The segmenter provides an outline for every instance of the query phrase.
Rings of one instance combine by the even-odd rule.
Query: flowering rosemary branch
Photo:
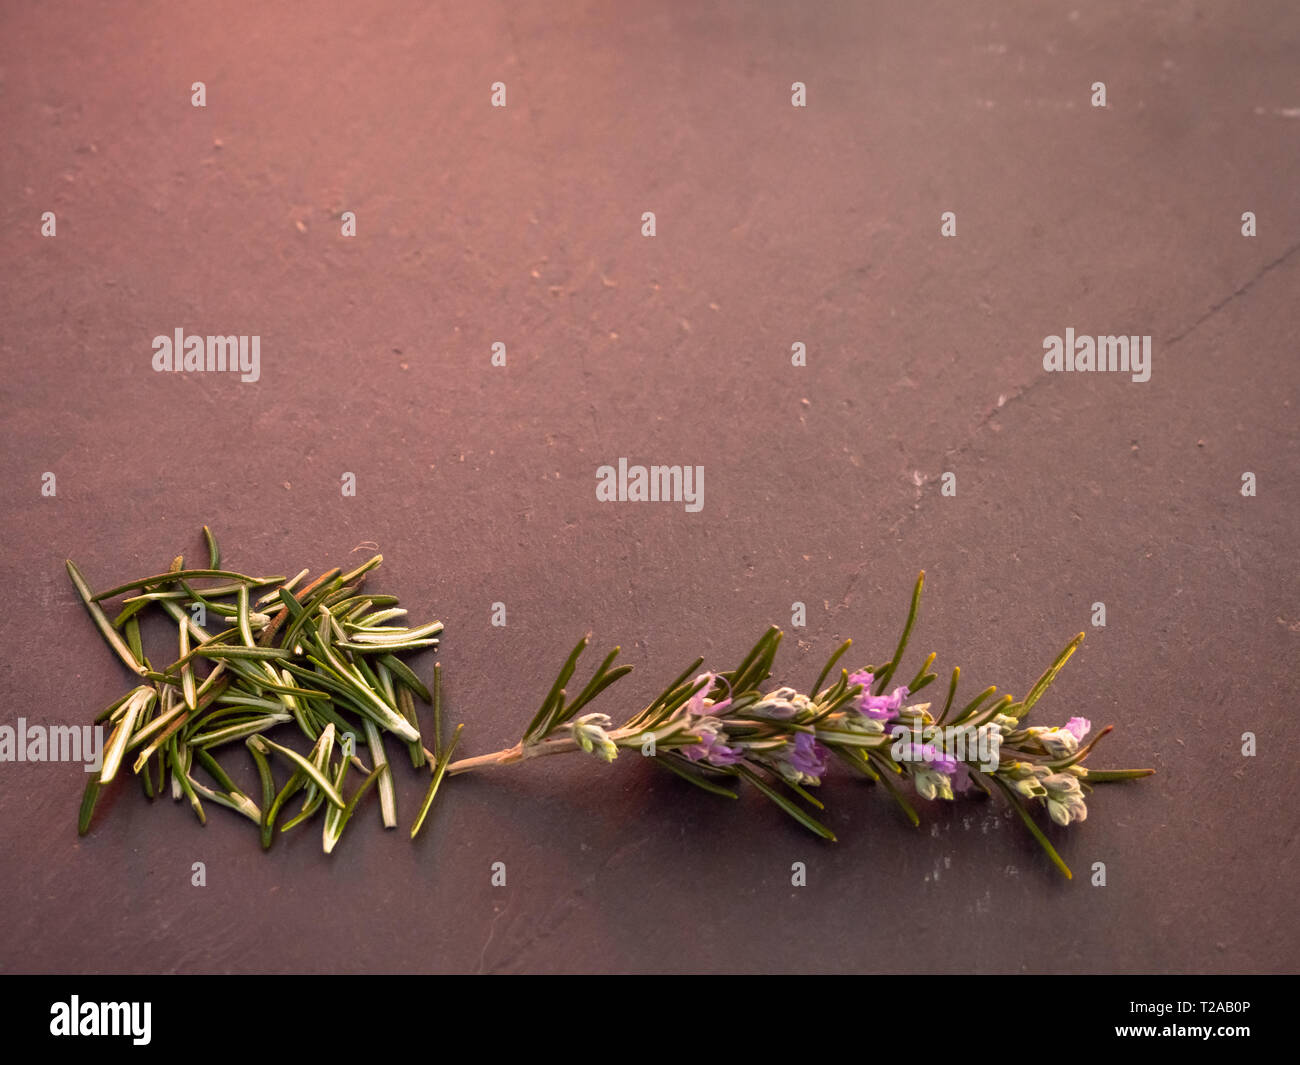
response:
[[[1109,726],[1085,744],[1092,723],[1074,716],[1062,727],[1027,727],[1025,720],[1084,637],[1076,635],[1020,702],[990,686],[961,708],[954,701],[961,669],[954,668],[942,709],[909,700],[935,680],[932,653],[911,680],[886,693],[900,663],[917,616],[925,573],[919,575],[904,629],[893,656],[882,665],[841,671],[833,683],[823,686],[852,642],[848,640],[833,653],[807,695],[790,686],[763,693],[783,633],[769,628],[735,670],[694,674],[704,661],[699,658],[646,707],[617,728],[605,713],[578,713],[632,667],[611,667],[620,649],[615,648],[571,701],[566,692],[589,638],[576,645],[518,744],[505,750],[450,762],[447,776],[580,750],[612,763],[621,749],[637,749],[658,765],[710,793],[736,798],[733,786],[745,781],[815,834],[834,841],[835,835],[807,810],[825,808],[807,789],[822,783],[831,755],[886,789],[915,826],[921,819],[900,784],[906,782],[923,799],[953,800],[960,791],[1001,792],[1064,876],[1071,873],[1025,805],[1041,802],[1052,821],[1062,826],[1086,820],[1086,795],[1095,783],[1148,776],[1155,770],[1089,770],[1082,765]]]

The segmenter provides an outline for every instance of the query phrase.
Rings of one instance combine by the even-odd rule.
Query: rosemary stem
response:
[[[567,753],[580,749],[579,743],[571,737],[546,740],[528,745],[517,744],[513,747],[493,753],[461,759],[451,763],[446,770],[448,777],[479,769],[514,764],[533,757]],[[646,730],[634,728],[609,731],[609,738],[617,743],[630,737],[640,737]]]
[[[461,759],[451,763],[446,770],[447,776],[453,776],[473,770],[509,764],[523,759],[517,747],[488,754]],[[430,758],[432,752],[425,748],[426,758]]]

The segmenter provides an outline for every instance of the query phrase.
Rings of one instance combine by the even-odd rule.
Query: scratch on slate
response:
[[[491,921],[487,938],[483,945],[480,955],[480,961],[477,972],[480,974],[484,973],[487,951],[494,937],[496,925],[509,909],[509,901],[508,899]]]
[[[1191,325],[1174,336],[1166,339],[1164,343],[1172,345],[1183,339],[1226,306],[1244,294],[1264,276],[1291,257],[1300,247],[1300,242],[1293,245],[1280,256],[1264,266],[1242,285],[1229,295],[1214,305]]]

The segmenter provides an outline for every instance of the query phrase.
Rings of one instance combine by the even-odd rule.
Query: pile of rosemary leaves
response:
[[[100,768],[87,785],[80,810],[79,833],[88,832],[99,795],[128,765],[151,800],[170,787],[173,799],[187,799],[200,823],[206,823],[205,802],[227,807],[258,825],[264,849],[275,837],[323,813],[323,850],[331,853],[361,800],[374,787],[385,827],[397,826],[396,799],[383,734],[391,734],[407,747],[413,768],[429,767],[432,781],[411,829],[412,839],[420,831],[457,744],[460,728],[446,745],[441,742],[440,669],[434,665],[432,693],[399,655],[437,646],[441,621],[408,628],[396,596],[365,593],[366,576],[383,561],[380,554],[347,573],[336,567],[305,584],[307,569],[292,578],[250,576],[221,569],[221,552],[207,526],[208,569],[186,569],[178,556],[167,571],[94,592],[75,564],[67,561],[68,574],[106,642],[140,681],[94,718],[110,729]],[[148,611],[161,612],[176,626],[175,659],[158,668],[142,647],[141,621]],[[260,802],[240,788],[218,760],[241,742],[253,758],[260,780]],[[424,745],[414,699],[433,705],[432,750]],[[306,751],[267,738],[271,730],[295,725]],[[111,620],[103,603],[122,597],[120,611]],[[301,792],[299,810],[278,822]],[[348,775],[355,767],[361,783],[349,789]],[[277,782],[277,767],[288,773]]]

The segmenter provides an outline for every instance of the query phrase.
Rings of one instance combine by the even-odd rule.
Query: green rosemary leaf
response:
[[[142,597],[136,600],[126,600],[122,609],[112,623],[114,628],[120,630],[133,618],[149,605],[149,600]]]
[[[292,592],[295,586],[309,573],[309,569],[305,568],[292,578],[286,581],[279,587],[263,595],[256,600],[255,605],[259,608],[279,600],[280,591]]]
[[[163,710],[160,714],[151,721],[137,728],[135,732],[128,742],[125,750],[130,751],[135,749],[163,730],[166,726],[174,724],[178,726],[184,723],[184,719],[190,713],[189,709],[183,701]],[[182,718],[178,723],[177,718]]]
[[[258,773],[262,791],[261,847],[265,850],[269,849],[271,840],[271,827],[275,804],[275,788],[273,775],[265,752],[250,738],[247,742],[248,749],[254,760]]]
[[[233,691],[228,690],[213,701],[217,704],[228,708],[230,713],[237,713],[243,710],[257,709],[275,713],[280,711],[282,704],[275,700],[248,694],[242,690],[237,689]]]
[[[323,722],[325,727],[333,725],[337,734],[341,736],[356,731],[356,725],[348,721],[329,704],[317,704],[314,710],[315,715]],[[365,716],[364,710],[360,705],[359,701],[353,704],[341,699],[337,705],[344,705],[361,716]],[[358,768],[362,768],[362,763],[354,755],[353,762]],[[362,771],[368,772],[368,768]]]
[[[381,564],[383,560],[382,554],[377,554],[354,570],[343,576],[340,583],[345,585],[353,582]]]
[[[246,722],[230,725],[221,729],[202,733],[197,733],[190,738],[191,745],[197,750],[218,746],[260,734],[272,728],[293,720],[292,715],[285,713],[278,713],[261,716]]]
[[[418,730],[419,726],[413,699],[409,689],[403,685],[395,691],[399,710],[408,721]],[[407,743],[408,751],[413,768],[421,768],[426,761],[422,743]],[[435,734],[440,730],[435,726],[434,750],[436,755],[440,742],[440,737]],[[435,678],[439,675],[435,665]]]
[[[1061,669],[1086,636],[1081,632],[1069,643],[1052,664],[1035,683],[1014,716],[1022,721],[1050,686]]]
[[[725,673],[720,675],[728,681],[724,687],[729,687],[733,697],[752,689],[757,689],[770,674],[771,665],[783,634],[779,628],[772,626],[760,638],[740,666],[729,674]]]
[[[66,560],[67,571],[92,620],[111,647],[132,672],[142,677],[146,671],[144,667],[110,622],[98,604],[82,574],[71,560]]]
[[[328,778],[313,764],[297,752],[273,742],[260,735],[247,738],[246,743],[251,750],[259,750],[264,756],[269,750],[280,754],[288,759],[323,791],[327,799],[341,809],[345,804],[342,798]]]
[[[430,692],[409,667],[399,659],[390,654],[382,657],[378,660],[391,671],[395,678],[407,687],[427,705],[432,702],[432,697]]]
[[[401,630],[400,637],[393,634],[376,632],[369,630],[358,632],[355,637],[356,642],[379,644],[390,643],[398,643],[429,639],[443,631],[445,625],[440,621],[435,621],[420,627]]]
[[[873,782],[877,783],[881,782],[881,777],[871,765],[866,754],[859,750],[842,748],[835,746],[830,746],[831,752],[847,765],[865,775]]]
[[[361,682],[357,675],[335,656],[325,641],[318,634],[316,645],[328,667],[333,670],[339,680],[345,683],[360,700],[359,705],[364,713],[404,740],[410,742],[420,741],[419,733],[393,708],[384,703],[379,695]]]
[[[397,828],[396,798],[391,772],[378,779],[378,788],[381,810],[381,818],[385,828]],[[378,774],[381,769],[387,768],[388,764],[381,734],[374,722],[367,718],[362,722],[374,769],[373,773]]]
[[[853,698],[848,693],[850,688],[849,679],[849,673],[847,669],[841,668],[839,677],[831,687],[818,695],[827,698]],[[862,685],[857,684],[851,687],[861,690]]]
[[[670,692],[664,693],[647,708],[622,727],[652,730],[657,728],[675,714],[686,701],[709,683],[707,678],[696,677],[677,686]],[[737,705],[738,700],[733,699],[733,705]]]
[[[802,825],[821,837],[836,842],[836,837],[830,829],[814,818],[766,783],[757,772],[742,762],[736,768],[739,776],[748,781],[776,805]]]
[[[341,639],[335,639],[335,646],[355,654],[388,655],[394,653],[399,653],[419,650],[438,646],[439,641],[435,639],[415,640],[407,642],[397,642],[381,644],[358,643]]]
[[[254,640],[252,634],[249,615],[249,599],[247,586],[240,586],[237,595],[237,618],[239,632],[245,647],[254,647]]]
[[[99,773],[94,773],[87,782],[80,806],[78,820],[78,832],[80,836],[85,836],[88,832],[95,807],[97,802],[101,784]]]
[[[205,751],[195,748],[194,753],[195,758],[222,788],[227,792],[243,794],[243,793],[215,759]]]
[[[376,630],[383,627],[384,622],[408,616],[408,611],[402,608],[392,607],[367,615],[363,612],[357,612],[349,617],[349,623],[359,630]],[[364,601],[373,607],[382,605],[384,601],[392,600],[396,602],[395,597],[379,596],[370,596]]]
[[[192,717],[185,727],[184,734],[188,738],[199,732],[209,731],[219,722],[229,725],[249,722],[265,715],[260,707],[237,704],[222,704],[218,703]],[[282,712],[276,704],[268,703],[268,708],[273,713]],[[164,694],[169,698],[173,693],[168,689]]]
[[[892,738],[887,734],[878,734],[857,732],[817,727],[814,731],[817,740],[828,745],[866,749],[875,749],[889,746]]]
[[[147,766],[145,771],[136,775],[141,782],[142,789],[149,800],[151,801],[155,798],[155,794],[153,786],[152,774]]]
[[[116,713],[131,697],[137,689],[131,689],[97,714],[93,720],[97,724],[114,717]]]
[[[293,619],[281,642],[281,646],[293,649],[298,645],[300,635],[304,629],[314,630],[313,619],[317,606],[330,592],[334,587],[340,571],[336,568],[323,574],[301,591],[293,595],[297,608],[296,613],[282,594],[281,599],[285,601],[286,611],[284,615],[277,615],[277,622],[289,613],[294,613]],[[274,620],[269,629],[279,629]]]
[[[274,837],[274,829],[279,812],[287,801],[304,786],[305,776],[301,771],[295,771],[283,787],[268,804],[264,801],[264,813],[261,826],[261,845],[264,850],[270,850]],[[284,831],[292,825],[286,825]]]
[[[307,700],[331,701],[332,697],[328,692],[315,688],[296,686],[290,683],[278,683],[260,676],[255,678],[259,689],[279,694],[285,694]],[[328,688],[327,679],[288,660],[283,660],[282,671],[287,671]],[[272,704],[277,708],[284,706],[282,701]],[[250,678],[244,677],[243,679],[246,683]],[[345,695],[348,689],[342,688]]]
[[[222,631],[214,635],[208,635],[205,631],[199,643],[191,646],[187,654],[173,662],[166,669],[162,679],[178,674],[183,667],[197,657],[203,657],[202,649],[211,646],[224,646],[225,641],[232,639],[237,635],[237,629],[231,628]],[[182,611],[177,619],[179,627],[185,628],[187,632],[193,636],[197,627],[188,622],[189,615]]]
[[[148,704],[158,697],[153,689],[142,686],[137,688],[127,704],[125,712],[105,745],[99,777],[102,784],[108,784],[113,780],[120,766],[138,717]]]
[[[173,739],[168,743],[167,751],[173,774],[173,779],[179,781],[180,787],[191,806],[201,824],[206,825],[206,815],[188,775],[188,770],[183,763],[178,743]]]
[[[259,636],[259,645],[270,646],[287,618],[290,619],[290,629],[281,640],[281,646],[292,648],[296,645],[291,637],[294,625],[304,614],[303,608],[287,585],[276,590],[276,597],[281,601],[281,609],[275,614],[270,623]]]
[[[773,625],[757,640],[739,666],[729,674],[723,674],[729,681],[734,692],[744,691],[746,687],[737,683],[738,679],[747,674],[759,660],[766,645],[774,633],[778,631]]]
[[[318,795],[316,801],[309,809],[304,809],[284,823],[280,828],[281,833],[287,832],[298,825],[311,818],[315,813],[323,801],[323,796]]]
[[[581,639],[569,655],[537,712],[527,727],[522,742],[526,744],[536,742],[544,738],[549,732],[554,716],[563,705],[562,691],[572,676],[578,659],[586,648],[590,640],[590,633]]]
[[[206,524],[203,527],[203,534],[208,548],[209,556],[209,568],[214,570],[219,568],[221,556],[220,549],[216,539],[210,528]]]
[[[153,754],[163,749],[175,736],[188,719],[190,711],[185,707],[182,713],[173,719],[169,719],[169,725],[159,733],[137,757],[133,765],[133,771],[138,774]]]
[[[317,611],[327,607],[333,614],[338,605],[354,599],[361,582],[351,585],[343,585],[341,578],[331,584],[330,588],[315,604]]]
[[[667,700],[693,677],[705,660],[700,656],[670,683],[652,703],[630,721],[626,727],[632,727],[656,713]]]
[[[330,693],[321,692],[320,695],[332,700],[336,698],[347,699],[355,698],[351,687],[343,680],[336,678],[323,661],[308,654],[305,659],[318,667],[314,671],[292,661],[287,661],[282,664],[282,668],[293,676],[301,678],[304,682],[309,681]],[[289,694],[298,694],[298,692],[311,692],[316,695],[315,689],[301,688]]]
[[[410,839],[414,840],[420,831],[431,808],[453,754],[458,744],[463,725],[457,726],[445,749],[441,753],[432,768],[432,779],[411,830]]]
[[[434,663],[433,680],[434,687],[433,698],[434,756],[436,760],[442,757],[443,732],[442,721],[442,690],[441,667],[439,663]]]
[[[824,811],[825,807],[823,803],[800,785],[792,781],[781,778],[779,782],[784,784],[806,802],[820,810]]]
[[[379,701],[387,706],[396,713],[397,709],[395,700],[389,700],[386,691],[380,683],[377,675],[367,660],[361,657],[354,656],[347,659],[347,663],[351,668],[354,678],[370,691]]]
[[[955,666],[953,670],[946,700],[943,709],[936,722],[939,725],[943,725],[946,720],[953,701],[958,684],[960,675],[960,667]]]
[[[143,650],[139,621],[138,617],[132,616],[126,623],[123,629],[124,636],[134,658],[148,669],[148,662]]]
[[[165,586],[153,591],[140,593],[123,599],[124,608],[123,613],[129,608],[134,608],[133,613],[147,606],[151,603],[178,602],[188,600],[200,600],[210,604],[215,600],[235,594],[240,586],[244,586],[242,582],[205,588],[201,592],[193,588],[183,579],[177,579],[175,574],[170,574],[171,582],[182,584],[182,589],[176,589]]]
[[[188,783],[196,795],[237,812],[246,817],[254,823],[260,825],[263,819],[262,812],[253,801],[241,793],[222,793],[209,788],[191,776]]]
[[[419,727],[410,693],[404,688],[398,689],[393,682],[391,672],[380,662],[375,662],[372,667],[360,658],[357,663],[367,677],[371,678],[385,701],[392,706],[418,731]],[[406,745],[414,768],[418,768],[424,764],[423,747],[421,743],[408,741]]]
[[[1141,778],[1155,774],[1156,770],[1151,768],[1115,770],[1099,770],[1089,769],[1085,780],[1089,783],[1098,783]]]
[[[1004,781],[996,776],[989,778],[1000,787],[1009,802],[1019,815],[1033,836],[1037,840],[1053,863],[1067,879],[1072,879],[1071,871],[1029,813],[1023,806],[1014,792]]]
[[[612,670],[609,668],[620,652],[621,648],[616,646],[605,658],[595,672],[586,686],[556,717],[553,724],[560,724],[571,720],[581,708],[622,677],[631,672],[633,667],[629,666],[621,666]]]
[[[953,724],[957,725],[962,723],[976,712],[977,708],[988,699],[994,696],[997,690],[995,686],[990,686],[983,691],[960,711],[953,719]]]
[[[309,759],[323,775],[328,775],[328,767],[334,751],[336,732],[336,727],[332,722],[325,726],[308,756]],[[300,813],[284,825],[281,831],[287,831],[302,821],[311,817],[324,802],[324,795],[312,780],[304,780],[303,785],[305,792],[304,800]]]
[[[323,848],[325,853],[331,853],[360,801],[377,780],[381,781],[381,795],[382,793],[382,779],[391,777],[390,765],[386,764],[376,766],[364,780],[341,811],[331,809],[327,811],[323,833]],[[341,765],[345,771],[348,764],[345,760]],[[343,776],[342,771],[339,776],[340,786]]]
[[[853,641],[849,639],[844,641],[828,660],[816,680],[811,690],[812,696],[817,697],[823,690],[822,685],[830,674],[837,661],[848,651]]]
[[[308,702],[306,696],[301,703],[296,696],[285,691],[278,692],[281,703],[287,707],[302,731],[314,742],[318,739],[319,731],[315,726],[307,709],[302,703]],[[292,676],[286,669],[280,669],[279,677],[286,687],[292,687]],[[331,697],[324,693],[319,693],[319,697],[329,702]]]
[[[999,714],[1006,714],[1013,704],[1013,697],[1009,694],[1004,694],[1003,696],[974,713],[960,721],[961,726],[972,729],[977,729],[990,721]]]
[[[364,593],[360,593],[339,602],[331,608],[339,619],[353,623],[365,616],[370,611],[382,607],[395,607],[399,601],[397,597]],[[365,628],[379,623],[368,617],[364,623]],[[398,615],[403,615],[407,612],[401,609]]]
[[[262,577],[253,577],[233,572],[216,569],[182,569],[154,575],[126,583],[94,595],[93,598],[96,602],[115,597],[126,591],[149,588],[153,585],[174,583],[179,580],[186,580],[198,578],[221,578],[237,581],[243,584],[258,587],[281,583],[286,579],[282,576]]]
[[[218,661],[239,660],[290,660],[293,656],[291,652],[283,648],[251,646],[225,646],[217,644],[206,644],[194,650],[196,655]]]
[[[900,663],[919,610],[919,603],[924,583],[925,572],[921,571],[915,586],[907,619],[895,652],[890,661],[875,678],[877,686],[876,694],[883,694],[888,683]]]
[[[821,697],[824,701],[821,709],[810,717],[800,720],[800,724],[807,726],[814,726],[840,710],[846,704],[857,697],[853,692],[861,690],[861,685],[855,685],[851,687],[847,684],[847,671],[841,669],[841,678],[829,689],[823,690]]]
[[[873,762],[875,767],[878,771],[879,782],[883,784],[915,828],[920,826],[920,817],[910,803],[890,778],[891,773],[897,774],[901,771],[894,765],[873,752],[867,755]]]
[[[178,625],[178,646],[180,661],[184,663],[181,670],[181,680],[183,696],[185,705],[192,711],[197,709],[197,696],[195,678],[192,663],[189,658],[190,644],[188,627],[182,623]]]
[[[732,799],[738,799],[737,793],[713,782],[704,776],[685,768],[686,765],[694,765],[676,755],[668,754],[661,757],[657,756],[647,759],[650,763],[666,770],[709,793]]]
[[[929,668],[937,658],[936,653],[932,652],[910,682],[906,685],[909,690],[909,695],[913,695],[922,688],[938,677],[928,672]]]
[[[225,795],[205,788],[191,776],[190,781],[198,792],[213,801],[237,811],[260,825],[262,818],[261,810],[234,782],[215,759],[204,750],[192,748],[195,757],[224,790]]]

